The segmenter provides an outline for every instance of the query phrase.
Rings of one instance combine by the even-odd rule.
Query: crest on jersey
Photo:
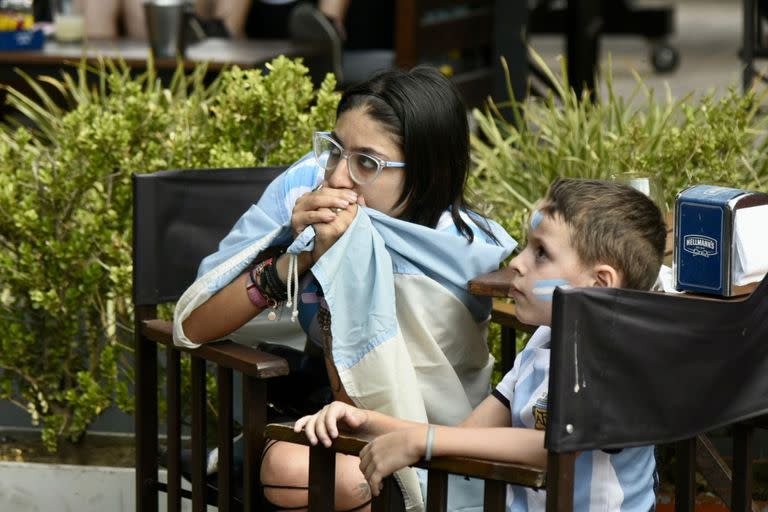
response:
[[[535,430],[545,430],[547,421],[547,394],[545,391],[536,401],[532,408],[532,412],[535,424],[534,425]]]

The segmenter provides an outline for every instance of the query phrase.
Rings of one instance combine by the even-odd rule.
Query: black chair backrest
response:
[[[152,305],[176,300],[195,279],[199,262],[216,249],[218,244],[238,219],[252,204],[256,203],[270,182],[287,167],[250,168],[195,170],[173,170],[133,175],[133,234],[133,296],[135,305]]]
[[[546,448],[558,453],[664,443],[690,438],[721,426],[768,413],[768,280],[767,276],[749,298],[742,300],[713,300],[620,289],[588,289],[558,290],[554,296],[548,419],[546,437]]]

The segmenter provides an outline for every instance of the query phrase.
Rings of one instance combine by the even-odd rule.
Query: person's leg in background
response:
[[[122,22],[122,33],[127,37],[131,39],[143,40],[147,40],[147,31],[143,4],[142,0],[120,0],[121,6],[120,16],[119,18]]]
[[[295,0],[253,0],[246,22],[245,29],[246,36],[249,38],[266,39],[284,39],[289,37],[288,32],[288,21],[291,10],[299,3]]]
[[[112,39],[117,38],[119,34],[118,27],[118,19],[120,12],[120,0],[81,0],[85,21],[86,36],[91,39]]]

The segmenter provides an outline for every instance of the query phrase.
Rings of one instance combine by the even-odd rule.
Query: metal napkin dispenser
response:
[[[745,293],[749,283],[760,281],[768,268],[767,232],[768,222],[768,194],[710,185],[697,185],[680,192],[676,198],[674,236],[674,271],[677,290],[710,294],[728,297]]]

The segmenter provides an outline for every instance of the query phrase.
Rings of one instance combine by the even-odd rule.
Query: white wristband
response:
[[[432,457],[433,446],[436,426],[432,425],[428,425],[427,435],[426,440],[426,446],[424,460],[428,462]]]

